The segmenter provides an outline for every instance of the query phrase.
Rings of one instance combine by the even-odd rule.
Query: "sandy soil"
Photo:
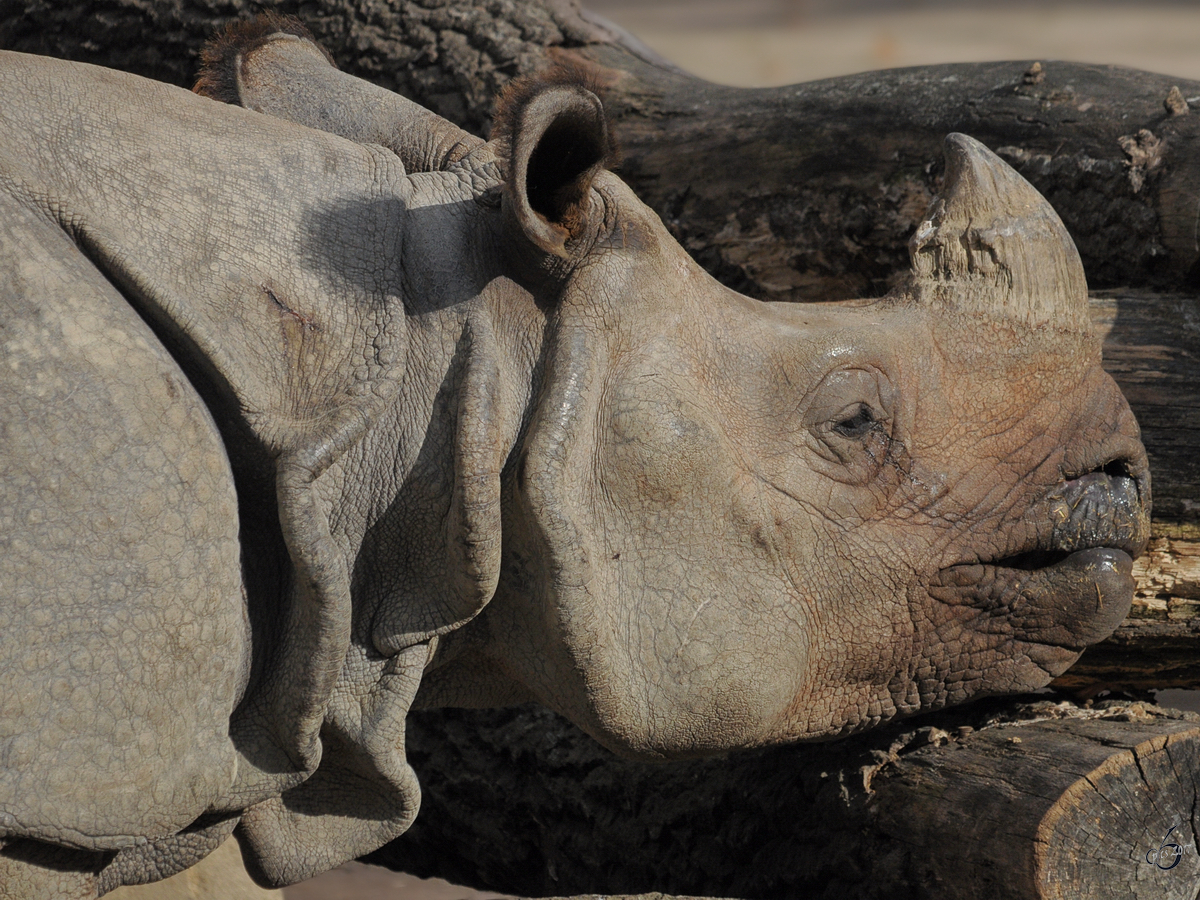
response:
[[[199,864],[164,881],[149,885],[120,888],[106,896],[106,900],[509,900],[496,892],[485,893],[453,885],[439,879],[421,879],[414,876],[354,862],[300,884],[281,890],[266,890],[253,883],[242,864],[240,851],[235,839],[230,839]]]
[[[346,865],[304,883],[287,888],[282,892],[284,900],[482,900],[505,897],[494,892],[486,893],[451,884],[441,879],[420,879],[412,875],[391,872],[378,867],[355,862]]]

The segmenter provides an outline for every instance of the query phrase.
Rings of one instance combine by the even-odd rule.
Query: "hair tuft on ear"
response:
[[[496,147],[498,159],[506,175],[510,164],[515,132],[519,129],[525,111],[536,97],[554,87],[575,87],[590,92],[603,101],[608,84],[600,69],[586,64],[582,61],[560,55],[553,65],[533,75],[512,80],[503,89],[496,101],[489,141]],[[620,149],[613,131],[610,127],[606,132],[605,145],[600,163],[604,168],[611,169],[620,164]]]
[[[278,34],[287,34],[307,40],[320,49],[328,61],[336,68],[334,60],[299,19],[270,12],[264,12],[250,19],[238,19],[227,24],[205,44],[201,52],[201,69],[192,92],[233,105],[241,105],[238,87],[238,68],[244,58]]]
[[[559,63],[532,78],[513,81],[498,100],[491,142],[505,182],[505,205],[527,238],[544,251],[565,258],[569,257],[568,243],[600,223],[590,198],[592,184],[601,171],[616,165],[618,154],[598,91],[603,89],[596,72],[573,61],[560,59]]]

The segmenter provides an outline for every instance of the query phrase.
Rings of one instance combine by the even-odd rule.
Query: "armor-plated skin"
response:
[[[515,90],[486,144],[378,89],[347,84],[301,37],[271,34],[236,59],[242,89],[271,62],[331,80],[344,107],[408,116],[383,148],[106,70],[7,53],[0,67],[8,104],[0,113],[0,327],[4,478],[0,483],[0,877],[15,896],[86,896],[190,866],[239,824],[260,878],[290,884],[377,848],[411,823],[420,793],[404,756],[404,717],[413,705],[482,705],[538,698],[620,753],[672,757],[837,735],[981,694],[1039,688],[1119,623],[1131,602],[1130,560],[1147,541],[1149,482],[1136,422],[1101,363],[1078,256],[1046,202],[984,147],[960,135],[949,139],[946,187],[915,237],[909,286],[882,300],[800,306],[761,304],[722,287],[701,270],[605,164],[610,154],[600,102],[564,74]],[[364,141],[387,130],[328,115],[312,124]]]

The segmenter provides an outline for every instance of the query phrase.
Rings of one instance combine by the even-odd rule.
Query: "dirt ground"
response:
[[[451,884],[441,879],[422,879],[402,873],[394,873],[378,867],[355,862],[283,891],[283,900],[481,900],[505,897],[494,892],[486,893]]]
[[[854,14],[830,14],[827,4],[794,0],[586,0],[584,4],[634,34],[654,50],[702,78],[733,85],[760,86],[794,83],[873,69],[937,63],[1010,59],[1046,60],[1055,59],[1118,64],[1200,80],[1200,7],[1189,4],[1062,3],[954,5],[912,2],[858,3]],[[479,900],[500,896],[353,863],[283,891],[282,900]],[[128,893],[129,900],[143,900],[140,889]],[[260,892],[257,896],[280,898],[278,892]],[[891,8],[863,10],[863,5]]]

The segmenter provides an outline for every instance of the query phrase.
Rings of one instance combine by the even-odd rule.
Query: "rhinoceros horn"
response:
[[[1047,325],[1080,332],[1089,330],[1086,281],[1079,255],[1066,229],[1049,203],[1020,175],[977,140],[962,134],[950,134],[945,141],[946,171],[944,185],[909,244],[913,273],[912,294],[921,303],[946,306],[963,313],[1020,321],[1032,327]]]

